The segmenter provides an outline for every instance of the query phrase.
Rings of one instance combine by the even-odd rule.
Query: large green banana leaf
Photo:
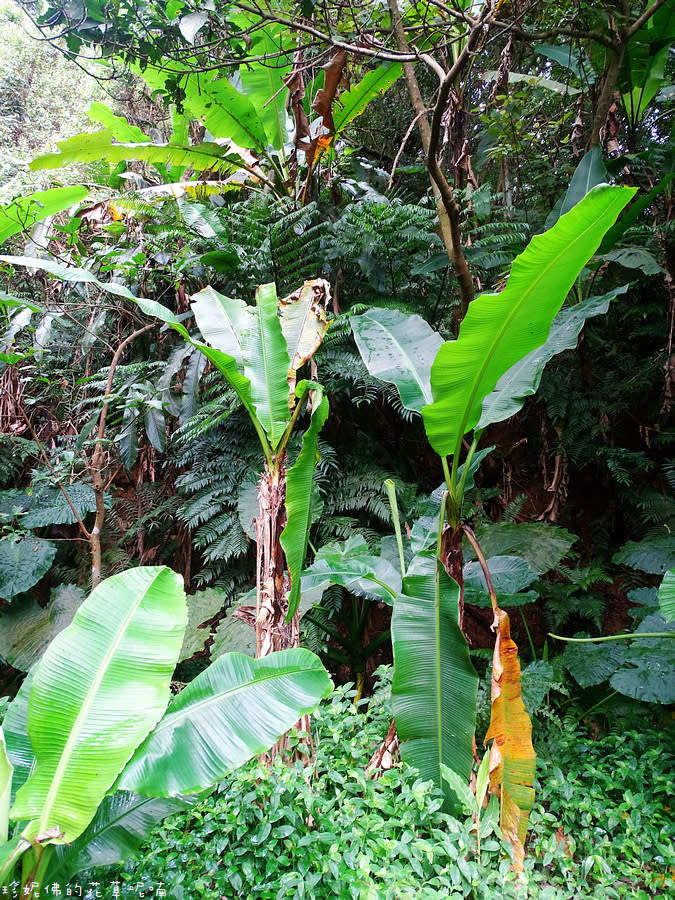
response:
[[[116,792],[105,797],[91,823],[77,839],[70,844],[58,846],[44,880],[63,884],[68,883],[76,873],[102,866],[109,866],[126,860],[136,852],[155,824],[166,817],[191,805],[190,800],[177,798],[147,798],[128,792]]]
[[[11,797],[11,803],[13,803],[17,792],[27,779],[35,764],[35,758],[27,730],[28,700],[35,670],[34,667],[27,675],[14,699],[8,708],[3,723],[3,727],[9,760],[13,767],[13,773]]]
[[[257,291],[255,311],[241,301],[224,297],[209,287],[194,295],[194,308],[197,322],[204,337],[212,346],[192,340],[186,328],[170,310],[156,301],[135,297],[125,286],[111,282],[102,282],[87,270],[29,257],[0,256],[0,262],[42,269],[68,282],[94,284],[101,289],[134,302],[146,315],[158,318],[170,325],[189,343],[202,352],[227,379],[246,408],[258,432],[262,446],[266,448],[266,434],[273,451],[278,444],[290,419],[288,381],[291,363],[278,314],[276,291],[273,284],[264,285]],[[298,344],[293,351],[300,351],[307,336],[306,330],[297,334]]]
[[[0,245],[12,235],[31,228],[35,223],[83,201],[88,193],[88,189],[81,186],[71,186],[52,189],[36,192],[24,197],[18,198],[6,205],[0,207]]]
[[[256,292],[256,307],[257,319],[254,326],[245,329],[242,335],[242,348],[245,376],[250,380],[252,401],[258,418],[267,434],[272,450],[276,449],[290,420],[288,375],[291,364],[278,313],[278,302],[275,285],[270,283],[259,287]]]
[[[468,783],[471,773],[478,679],[469,656],[468,644],[458,625],[459,586],[439,567],[436,575],[417,575],[404,578],[402,591],[395,599],[391,625],[394,660],[394,676],[392,688],[392,706],[403,760],[418,769],[422,778],[432,780],[446,791],[446,806],[451,810],[455,803],[454,793],[442,777],[441,764],[446,765]]]
[[[277,652],[256,660],[242,654],[234,653],[220,657],[174,698],[164,718],[136,751],[120,776],[117,787],[148,796],[167,797],[200,792],[210,787],[230,771],[252,757],[265,751],[304,714],[313,711],[320,700],[332,691],[332,683],[320,660],[311,652],[302,648]]]
[[[0,844],[4,843],[8,840],[9,818],[9,814],[13,768],[8,756],[3,730],[0,725]]]
[[[242,332],[255,326],[255,310],[242,300],[225,297],[209,286],[203,289],[191,297],[191,306],[200,331],[205,340],[213,347],[232,357],[239,371],[243,371]]]
[[[221,78],[211,82],[206,82],[203,76],[191,75],[181,83],[186,95],[184,102],[195,118],[201,119],[211,133],[218,138],[228,138],[236,143],[239,147],[264,151],[268,142],[267,133],[254,105],[248,97],[236,90],[227,78]]]
[[[606,182],[608,174],[603,161],[601,145],[597,144],[589,150],[583,157],[575,171],[563,199],[559,212],[558,217],[570,211],[595,186]],[[547,220],[547,225],[552,225],[553,221]]]
[[[424,406],[433,402],[431,387],[431,365],[444,340],[424,319],[416,315],[407,315],[396,309],[374,308],[351,318],[351,325],[361,357],[372,376],[396,385],[405,408],[420,412]]]
[[[11,812],[12,820],[29,822],[22,834],[30,840],[57,826],[61,836],[56,842],[74,841],[92,819],[97,808],[131,754],[161,717],[169,697],[169,683],[180,649],[187,616],[181,578],[166,567],[145,567],[128,571],[104,581],[81,606],[71,624],[57,636],[35,668],[28,704],[27,729],[35,757],[35,767],[18,791]]]
[[[658,598],[661,614],[667,622],[675,621],[675,569],[671,569],[667,571],[659,588],[658,594]]]
[[[333,119],[336,135],[340,132],[354,119],[361,114],[373,99],[385,93],[403,73],[403,66],[399,63],[385,62],[377,68],[366,73],[359,83],[353,86],[347,91],[340,94],[339,99],[339,104],[333,112]]]
[[[434,401],[422,410],[427,436],[437,454],[445,456],[459,452],[463,435],[476,426],[480,418],[483,400],[495,387],[500,378],[518,361],[546,341],[553,320],[580,271],[598,247],[605,233],[637,189],[599,185],[592,190],[548,231],[533,238],[524,252],[514,261],[507,287],[500,293],[484,293],[471,303],[456,341],[446,343],[440,348],[431,370],[431,383]]]
[[[288,140],[287,109],[288,90],[283,86],[292,68],[292,52],[294,40],[287,28],[274,24],[265,24],[262,28],[259,23],[257,30],[253,31],[250,51],[252,56],[268,56],[271,62],[243,64],[239,67],[242,91],[251,101],[264,128],[268,141],[275,150],[280,150]],[[283,56],[278,55],[283,47],[291,52]]]
[[[221,174],[233,171],[238,167],[229,147],[210,142],[205,142],[194,146],[173,143],[159,144],[148,140],[142,143],[134,142],[114,142],[114,135],[107,128],[91,133],[82,133],[57,142],[58,151],[47,153],[35,158],[30,164],[30,170],[55,169],[74,162],[89,162],[104,159],[110,164],[130,160],[140,160],[153,164],[185,167],[191,166],[197,173],[209,168]]]
[[[100,124],[111,133],[116,140],[122,142],[147,142],[152,139],[138,127],[131,125],[125,117],[114,114],[110,108],[103,103],[95,101],[91,103],[87,115],[89,119]],[[185,143],[189,145],[189,138],[186,132],[185,136]]]
[[[260,286],[256,293],[256,308],[247,306],[243,301],[224,297],[209,286],[193,296],[192,304],[197,323],[204,338],[212,346],[213,352],[200,343],[194,344],[212,360],[234,388],[246,406],[254,422],[264,429],[273,451],[278,444],[290,419],[288,376],[290,361],[277,310],[277,298],[274,284]]]
[[[532,351],[513,366],[501,377],[495,388],[483,401],[481,417],[477,426],[480,430],[490,424],[503,421],[518,412],[522,407],[527,397],[536,393],[546,364],[557,354],[576,347],[579,334],[587,319],[607,312],[610,302],[621,294],[625,294],[628,286],[624,285],[603,295],[589,298],[583,302],[561,310],[553,321],[548,338],[544,344]]]
[[[329,404],[320,385],[312,385],[312,404],[310,425],[303,435],[301,451],[295,463],[286,473],[286,499],[287,523],[279,538],[285,554],[291,582],[291,589],[288,602],[288,619],[292,618],[296,612],[300,601],[301,577],[311,522],[310,512],[313,474],[318,460],[318,435],[328,416]],[[303,397],[309,384],[303,381],[298,386],[297,394]]]
[[[0,261],[15,265],[47,271],[64,281],[78,283],[91,283],[101,289],[113,294],[133,301],[137,299],[125,286],[112,282],[104,282],[99,280],[89,271],[81,268],[62,265],[51,260],[23,256],[1,255]],[[143,301],[150,304],[152,309],[158,307],[177,324],[178,320],[169,310],[154,301]],[[157,315],[154,311],[148,314]],[[170,321],[167,317],[163,321]]]

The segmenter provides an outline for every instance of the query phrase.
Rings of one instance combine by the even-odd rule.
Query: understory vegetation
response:
[[[312,718],[315,759],[291,764],[278,758],[271,768],[254,761],[221,783],[213,796],[165,822],[124,871],[106,874],[106,898],[117,888],[121,896],[155,895],[160,884],[176,900],[190,897],[274,900],[281,898],[383,898],[528,897],[555,900],[572,897],[644,898],[669,895],[675,854],[670,806],[673,788],[672,726],[653,728],[645,717],[634,721],[639,729],[624,728],[614,719],[614,730],[598,735],[598,723],[580,723],[547,709],[535,722],[535,743],[538,751],[537,802],[531,816],[525,870],[517,880],[509,868],[509,847],[501,840],[494,808],[485,810],[478,825],[467,807],[458,819],[442,812],[442,794],[404,763],[374,778],[365,774],[371,756],[387,732],[391,713],[380,683],[371,702],[357,701],[349,684],[337,690]]]
[[[672,894],[675,869],[671,804],[675,689],[675,203],[675,21],[671,1],[372,3],[153,0],[124,3],[0,2],[0,416],[0,883],[35,899],[46,886],[88,885],[90,895],[201,898],[639,898]]]

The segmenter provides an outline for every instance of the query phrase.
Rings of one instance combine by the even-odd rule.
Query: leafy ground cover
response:
[[[524,869],[517,882],[509,869],[508,847],[499,838],[496,818],[488,807],[478,829],[469,815],[462,822],[443,813],[441,792],[419,779],[415,770],[400,765],[375,780],[364,775],[370,756],[385,734],[391,717],[382,691],[368,706],[353,703],[353,691],[338,689],[313,718],[314,764],[287,764],[278,758],[270,769],[255,761],[229,777],[209,798],[158,827],[137,858],[115,874],[96,874],[105,896],[156,896],[161,889],[171,898],[278,900],[282,898],[358,898],[364,900],[452,897],[491,898],[645,898],[672,895],[675,862],[674,829],[669,808],[673,794],[672,731],[666,728],[595,735],[586,727],[572,728],[548,716],[538,738],[537,803],[533,811]]]

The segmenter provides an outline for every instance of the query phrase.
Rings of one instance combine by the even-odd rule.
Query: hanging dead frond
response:
[[[500,825],[503,837],[512,845],[514,854],[512,868],[516,871],[523,871],[524,847],[529,815],[534,803],[534,782],[536,759],[531,738],[532,726],[521,696],[521,674],[517,647],[510,635],[509,616],[497,607],[493,625],[496,635],[493,663],[491,696],[492,702],[491,719],[485,742],[492,740],[489,767],[491,792],[500,798]]]

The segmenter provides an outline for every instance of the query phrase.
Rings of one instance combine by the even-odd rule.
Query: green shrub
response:
[[[494,898],[642,898],[667,895],[674,858],[668,808],[672,794],[672,756],[666,734],[653,730],[612,735],[596,741],[581,731],[562,731],[547,721],[541,740],[536,805],[533,813],[524,870],[517,885],[509,868],[508,850],[495,833],[495,823],[484,812],[479,856],[470,817],[461,822],[440,812],[441,794],[402,765],[373,780],[363,772],[391,722],[387,703],[377,696],[368,711],[350,701],[354,693],[345,688],[337,690],[313,717],[314,763],[288,765],[278,758],[270,769],[256,762],[230,776],[211,797],[159,826],[139,857],[114,876],[96,877],[112,896],[113,885],[122,897],[156,896],[159,888],[178,900],[246,898],[252,900],[355,898],[362,900],[463,897],[490,900]]]
[[[665,730],[651,729],[613,733],[595,740],[580,730],[550,734],[539,748],[537,797],[538,803],[530,818],[533,831],[530,851],[534,865],[556,866],[559,881],[572,890],[582,878],[589,887],[593,885],[597,896],[643,898],[654,896],[672,896],[675,856],[672,799],[675,792],[671,729]]]
[[[419,780],[413,770],[399,766],[372,780],[364,774],[370,757],[385,735],[391,717],[386,704],[377,704],[367,713],[350,701],[354,693],[343,687],[313,716],[314,763],[287,765],[278,757],[270,769],[256,762],[220,784],[219,791],[186,815],[166,820],[142,855],[119,876],[122,896],[137,894],[140,880],[146,883],[146,896],[152,896],[151,887],[163,882],[168,896],[179,898],[274,900],[281,898],[353,898],[357,899],[466,897],[478,889],[486,874],[476,859],[476,837],[470,833],[471,820],[464,824],[440,812],[443,797],[430,783]],[[506,884],[512,880],[501,843],[493,836],[494,821],[486,827],[482,845],[483,861],[493,869],[490,877]]]

